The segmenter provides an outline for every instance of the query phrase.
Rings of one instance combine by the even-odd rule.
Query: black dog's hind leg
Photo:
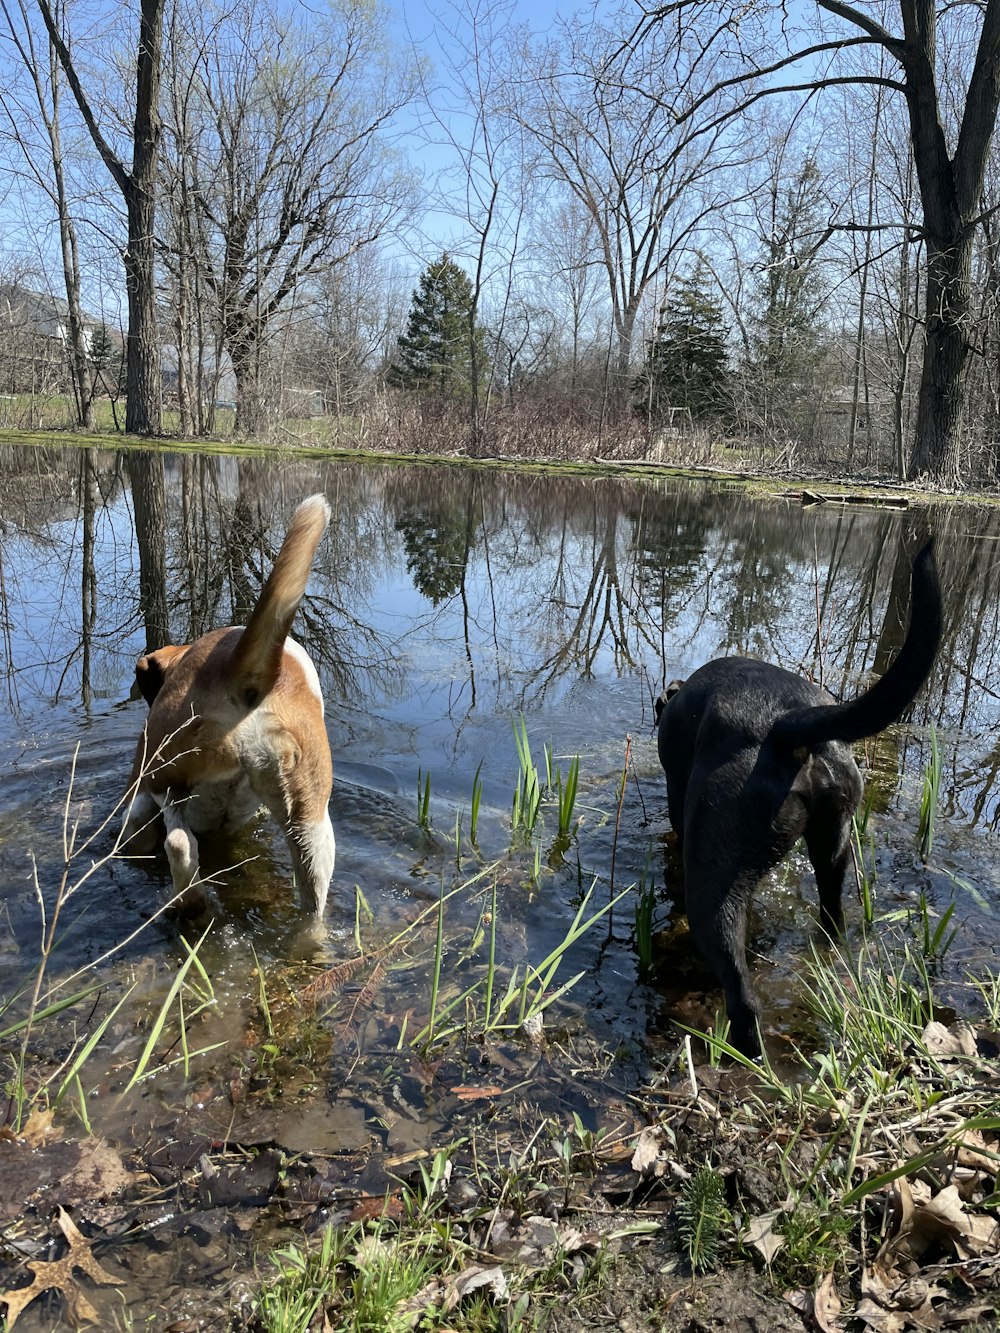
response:
[[[687,917],[695,943],[715,972],[724,991],[732,1045],[751,1059],[759,1058],[761,1052],[759,1031],[760,1005],[752,984],[746,958],[745,946],[748,908],[757,877],[741,873],[722,896],[705,887],[718,882],[715,875],[707,879],[699,865],[699,855],[685,856],[685,900]],[[692,851],[695,845],[690,841],[687,848]]]
[[[812,809],[805,833],[805,838],[809,857],[815,872],[819,896],[821,926],[832,937],[842,934],[844,928],[843,887],[847,873],[853,864],[851,845],[851,812],[840,802],[834,800]]]

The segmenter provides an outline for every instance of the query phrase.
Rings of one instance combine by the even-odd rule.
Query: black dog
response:
[[[902,648],[886,674],[858,699],[837,705],[824,690],[791,672],[763,662],[739,657],[716,659],[701,667],[685,682],[672,682],[657,703],[659,756],[667,778],[669,818],[681,841],[687,915],[694,939],[724,987],[732,1043],[751,1058],[759,1056],[759,1004],[751,983],[745,952],[746,919],[751,895],[760,878],[804,836],[818,884],[822,925],[832,935],[843,928],[842,887],[850,858],[851,819],[864,789],[849,743],[874,735],[899,718],[929,676],[941,635],[941,596],[931,540],[913,562],[910,622]]]

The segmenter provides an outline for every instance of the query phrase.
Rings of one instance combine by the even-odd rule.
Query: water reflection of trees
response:
[[[269,570],[293,504],[315,488],[326,491],[334,513],[296,630],[317,662],[330,701],[369,712],[409,698],[415,675],[449,643],[446,709],[457,728],[470,715],[553,706],[578,679],[647,679],[653,688],[720,652],[752,652],[822,680],[838,694],[857,691],[869,667],[882,672],[900,643],[909,607],[909,564],[921,522],[905,515],[829,508],[816,512],[694,483],[518,474],[486,469],[372,466],[342,462],[76,450],[6,449],[0,500],[0,640],[9,710],[17,709],[22,691],[50,699],[70,690],[88,707],[98,694],[120,698],[138,652],[169,630],[187,640],[216,625],[244,621]],[[994,558],[998,520],[993,510],[962,505],[933,510],[945,591],[944,643],[931,688],[917,705],[917,719],[943,726],[951,791],[974,822],[997,819],[1000,565]],[[388,605],[405,569],[414,590],[405,608]]]
[[[386,487],[386,506],[407,541],[416,588],[429,593],[428,622],[437,625],[449,595],[462,600],[469,701],[501,709],[538,707],[557,684],[599,673],[623,676],[643,671],[654,685],[719,653],[752,653],[804,672],[841,695],[862,689],[866,671],[882,672],[902,641],[909,609],[910,565],[928,516],[834,507],[812,513],[791,502],[771,502],[699,484],[664,483],[397,469]],[[993,810],[1000,755],[992,742],[997,718],[996,680],[998,573],[992,554],[997,520],[989,511],[966,508],[933,512],[946,598],[944,643],[932,684],[917,706],[916,720],[990,734],[982,759],[970,765],[965,747],[952,747],[953,787],[974,820]],[[438,532],[444,510],[453,515],[452,538],[419,556],[437,571],[435,584],[419,573],[414,547],[420,530]],[[488,702],[476,691],[476,672],[489,657],[495,694]],[[471,513],[477,518],[460,529],[460,516]]]
[[[95,673],[117,698],[129,684],[136,655],[175,638],[183,642],[220,623],[241,623],[255,602],[281,541],[290,508],[310,490],[326,489],[337,501],[331,540],[297,624],[332,695],[361,700],[399,688],[395,653],[359,611],[373,576],[372,562],[346,558],[363,541],[372,555],[369,496],[347,493],[312,466],[291,470],[257,459],[165,455],[155,450],[118,453],[88,449],[4,451],[5,482],[0,493],[0,624],[9,707],[16,712],[21,686],[38,700],[57,701],[69,687],[87,708],[93,701]]]

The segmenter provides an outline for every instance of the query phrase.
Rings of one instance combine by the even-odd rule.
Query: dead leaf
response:
[[[786,1290],[783,1294],[783,1300],[807,1318],[811,1317],[812,1306],[812,1293],[802,1289],[796,1290]]]
[[[769,1266],[785,1242],[785,1238],[774,1230],[775,1221],[782,1215],[782,1211],[774,1211],[752,1219],[745,1229],[741,1238],[743,1243],[757,1250]]]
[[[423,1316],[429,1312],[437,1309],[440,1304],[442,1294],[444,1290],[444,1285],[439,1278],[432,1278],[425,1286],[412,1296],[396,1305],[393,1312],[397,1319],[407,1316],[414,1316],[412,1326],[416,1327]]]
[[[646,1126],[640,1133],[631,1162],[631,1168],[645,1178],[659,1179],[665,1174],[667,1167],[666,1159],[661,1156],[661,1148],[666,1138],[663,1128],[658,1125]]]
[[[464,1297],[474,1291],[488,1287],[495,1301],[506,1300],[509,1290],[507,1280],[501,1266],[471,1265],[454,1276],[448,1282],[441,1308],[443,1314],[450,1313]]]
[[[854,1317],[863,1320],[866,1325],[877,1333],[902,1333],[906,1324],[904,1317],[894,1311],[886,1310],[870,1297],[865,1297],[857,1305],[854,1312]]]
[[[976,1036],[967,1023],[956,1022],[947,1027],[937,1021],[933,1021],[926,1026],[922,1036],[923,1042],[930,1054],[938,1058],[975,1057],[977,1053]]]
[[[957,1143],[957,1161],[959,1165],[987,1171],[995,1175],[1000,1168],[1000,1156],[996,1139],[987,1143],[982,1133],[974,1129],[965,1129]]]
[[[834,1284],[833,1272],[829,1272],[818,1281],[814,1291],[812,1317],[821,1333],[837,1333],[840,1327],[839,1320],[842,1304]]]
[[[85,1237],[81,1234],[69,1215],[60,1206],[57,1221],[69,1245],[68,1253],[55,1262],[29,1261],[27,1265],[33,1274],[33,1281],[29,1286],[0,1293],[0,1297],[7,1305],[7,1326],[11,1329],[24,1310],[34,1299],[49,1290],[56,1289],[63,1295],[74,1323],[99,1322],[99,1317],[73,1276],[75,1270],[81,1270],[97,1283],[121,1285],[124,1281],[108,1273],[97,1262]]]
[[[959,1257],[965,1259],[997,1253],[1000,1227],[995,1217],[965,1212],[957,1186],[949,1185],[928,1202],[916,1209],[914,1223],[915,1231],[924,1248],[934,1239],[950,1241]]]
[[[995,1316],[997,1309],[997,1302],[972,1301],[965,1304],[952,1305],[940,1313],[944,1325],[964,1328],[977,1326],[988,1317]],[[996,1327],[994,1322],[990,1327]]]

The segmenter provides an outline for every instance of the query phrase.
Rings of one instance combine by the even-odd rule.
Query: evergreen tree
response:
[[[817,255],[826,234],[826,198],[821,174],[814,158],[808,156],[783,188],[773,187],[772,234],[764,246],[759,271],[757,307],[750,321],[751,339],[746,370],[748,399],[764,432],[800,432],[820,396],[818,386],[830,343],[822,324],[821,309],[827,293]]]
[[[406,332],[397,339],[397,354],[388,374],[389,383],[401,388],[436,394],[448,399],[468,399],[472,392],[472,343],[475,339],[477,376],[481,387],[487,365],[483,331],[474,322],[472,285],[464,271],[445,254],[425,269],[413,294]]]
[[[107,325],[102,324],[93,329],[90,338],[89,357],[106,392],[114,396],[124,391],[124,377],[125,371],[123,349],[120,341],[113,336]]]
[[[646,363],[634,386],[637,408],[654,421],[668,421],[676,409],[683,409],[693,422],[715,419],[724,413],[728,404],[727,330],[721,305],[714,297],[709,277],[703,265],[699,263],[692,274],[677,281],[672,294],[661,310],[658,331],[648,345]]]

